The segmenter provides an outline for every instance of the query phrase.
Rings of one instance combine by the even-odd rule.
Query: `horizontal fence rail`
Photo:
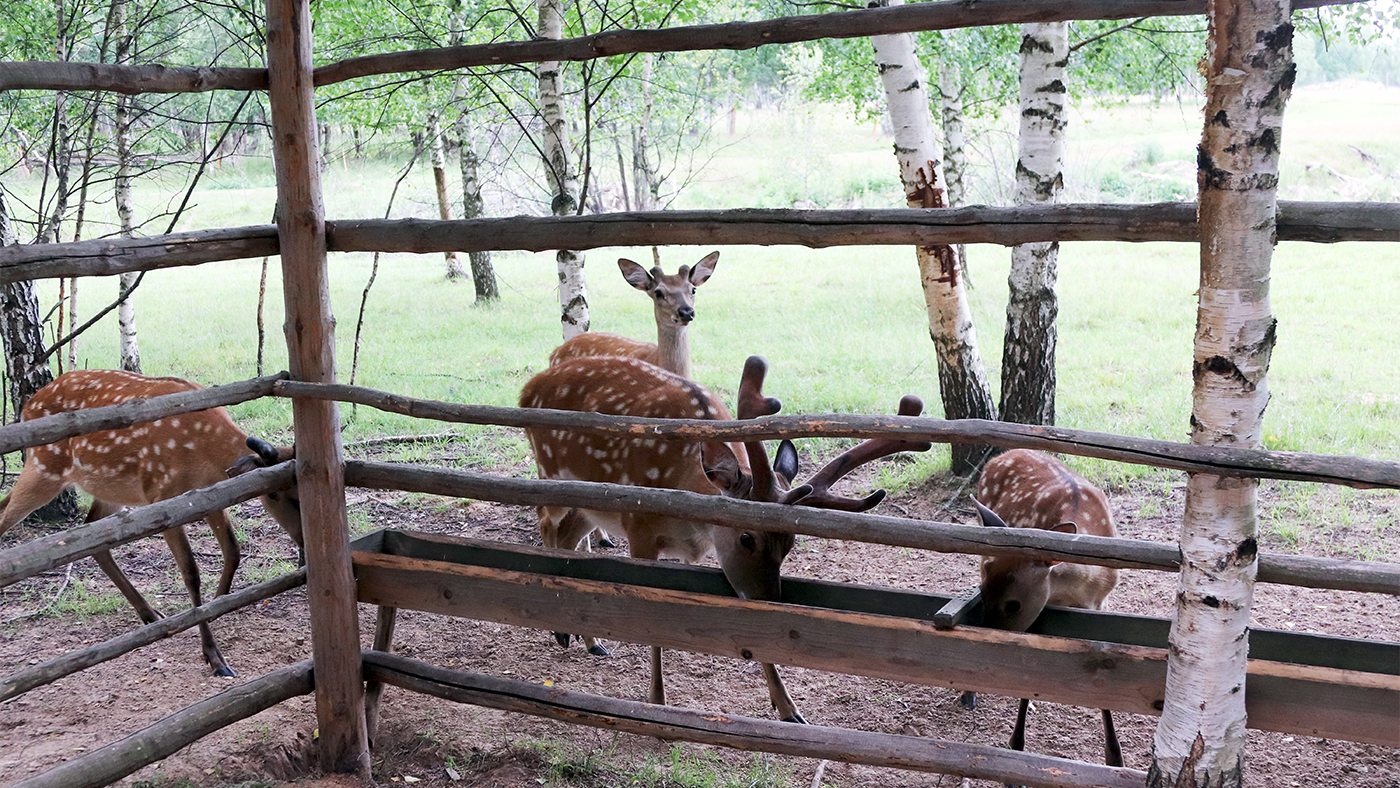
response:
[[[295,571],[217,598],[201,606],[172,615],[92,646],[70,652],[50,660],[15,672],[0,679],[0,703],[71,674],[102,663],[196,626],[305,584],[305,567]]]
[[[854,38],[899,33],[1019,23],[1205,14],[1206,0],[956,0],[952,2],[918,3],[905,6],[652,30],[615,30],[559,41],[519,41],[389,53],[351,58],[314,69],[315,85],[326,85],[366,76],[551,61],[580,61],[631,53],[712,50],[745,50],[771,44],[794,43],[827,38]],[[269,85],[266,68],[184,67],[52,62],[0,63],[0,90],[32,89],[55,90],[105,90],[124,93],[176,93],[218,90],[266,90]],[[1293,0],[1293,10],[1352,3],[1358,0]]]
[[[116,429],[171,416],[235,404],[271,395],[275,383],[288,377],[287,371],[275,375],[195,390],[126,401],[118,404],[64,412],[0,427],[0,455],[25,447],[45,445],[61,439],[97,431]]]
[[[145,766],[167,757],[206,735],[295,697],[308,694],[315,688],[311,661],[306,659],[234,687],[168,716],[145,728],[116,742],[63,763],[42,773],[11,784],[8,788],[98,788],[112,784]]]
[[[939,243],[989,243],[1008,245],[1047,241],[1194,242],[1198,240],[1195,203],[1075,204],[1032,207],[974,206],[948,209],[818,210],[759,209],[641,212],[565,217],[514,217],[466,220],[339,220],[326,222],[329,251],[434,253],[509,250],[542,251],[561,248],[590,249],[608,246],[665,245],[799,245],[815,248],[849,245],[925,245]],[[278,254],[277,230],[274,224],[125,239],[109,239],[52,244],[20,244],[0,248],[0,283],[47,278],[106,275]],[[1400,203],[1280,201],[1278,215],[1278,240],[1303,242],[1400,241]]]
[[[337,384],[320,384],[282,380],[273,385],[274,396],[313,397],[354,403],[413,417],[440,421],[512,427],[563,428],[582,432],[631,437],[655,437],[678,440],[766,440],[782,438],[833,437],[861,438],[886,437],[909,441],[990,444],[1009,448],[1024,447],[1213,475],[1266,478],[1325,483],[1362,488],[1400,488],[1400,463],[1341,456],[1201,446],[1079,430],[981,420],[947,420],[918,417],[833,414],[806,416],[778,416],[742,421],[650,419],[568,411],[455,404],[407,397],[367,388]]]
[[[346,463],[346,486],[417,492],[530,506],[559,505],[618,512],[652,512],[718,524],[953,553],[1019,556],[1123,568],[1177,571],[1181,556],[1176,545],[1129,539],[1058,533],[1036,529],[984,527],[744,501],[687,492],[578,481],[514,479],[470,472],[351,460]],[[1400,564],[1260,553],[1258,581],[1282,584],[1400,595]]]
[[[0,589],[34,575],[131,541],[156,534],[173,527],[200,519],[213,512],[269,492],[290,487],[295,479],[295,460],[256,470],[216,484],[136,509],[123,511],[87,524],[34,540],[0,551]]]
[[[689,741],[740,749],[947,774],[1049,788],[1089,786],[1142,787],[1147,773],[955,741],[788,723],[610,698],[518,681],[441,668],[385,652],[364,651],[365,678],[458,702],[675,741]]]

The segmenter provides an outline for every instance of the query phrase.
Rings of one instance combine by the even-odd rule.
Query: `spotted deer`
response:
[[[1106,494],[1048,453],[1017,448],[1003,453],[987,463],[978,482],[978,495],[973,499],[983,526],[1033,528],[1064,533],[1112,537],[1117,536]],[[1098,610],[1117,582],[1117,569],[1033,558],[987,556],[982,559],[980,588],[983,604],[985,626],[1015,631],[1027,631],[1047,605]],[[1122,767],[1121,753],[1109,710],[1102,710],[1107,764]],[[1017,751],[1023,749],[1028,700],[1022,698],[1010,746]]]
[[[859,465],[902,450],[926,450],[930,444],[895,441],[866,441],[831,462],[802,487],[790,487],[797,473],[797,452],[790,441],[782,441],[772,465],[761,441],[746,442],[737,453],[730,445],[717,442],[685,443],[655,438],[608,436],[537,427],[526,431],[541,477],[625,484],[763,501],[864,512],[881,501],[883,490],[859,500],[831,494],[829,487]],[[546,546],[574,550],[595,527],[626,534],[632,557],[652,559],[665,555],[692,563],[714,549],[724,575],[741,598],[780,600],[780,566],[795,542],[792,534],[738,528],[650,513],[612,513],[556,506],[539,507],[541,538]],[[730,419],[729,411],[712,392],[695,382],[634,358],[597,357],[574,359],[549,368],[532,378],[521,393],[520,406],[658,418]],[[766,363],[755,355],[746,363],[738,398],[739,419],[776,414],[781,403],[761,395]],[[772,664],[763,664],[771,702],[782,720],[805,723]],[[649,701],[664,704],[660,647],[653,647]],[[914,396],[901,402],[901,414],[916,415],[923,405]],[[569,635],[555,635],[567,646]]]
[[[682,265],[676,274],[666,275],[658,264],[649,271],[631,260],[619,258],[618,265],[627,282],[652,299],[658,339],[655,344],[604,332],[585,332],[574,337],[557,347],[550,355],[551,366],[577,358],[597,356],[616,356],[637,358],[687,378],[691,377],[691,357],[688,329],[695,316],[695,290],[711,278],[720,254],[716,251],[704,257],[692,267]]]
[[[0,503],[0,535],[67,488],[77,487],[94,498],[85,521],[91,522],[131,506],[148,505],[262,467],[290,459],[293,452],[247,436],[235,425],[223,407],[163,418],[125,428],[79,435],[29,449],[17,482]],[[203,388],[180,378],[155,378],[116,370],[79,370],[65,373],[35,393],[23,407],[22,420]],[[222,551],[223,568],[215,596],[227,594],[242,556],[227,513],[221,509],[205,517]],[[202,604],[199,571],[183,525],[162,532],[195,607]],[[300,547],[302,540],[299,505],[294,490],[262,495],[262,504]],[[161,617],[125,576],[105,549],[93,557],[147,624]],[[233,676],[206,623],[199,626],[204,657],[217,676]]]

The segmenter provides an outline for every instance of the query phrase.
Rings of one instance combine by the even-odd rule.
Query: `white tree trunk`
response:
[[[965,154],[966,140],[963,117],[961,69],[956,61],[946,60],[941,65],[939,89],[944,140],[944,168],[946,203],[947,207],[958,207],[966,204],[966,161]],[[960,271],[967,277],[966,244],[954,245]]]
[[[1056,293],[1058,242],[1023,244],[1012,249],[1006,329],[1003,347],[1000,411],[1002,420],[1033,424],[1053,424],[1055,420],[1055,368],[1057,300]],[[1020,77],[1020,126],[1015,201],[1018,206],[1058,202],[1063,189],[1064,132],[1066,124],[1066,70],[1068,51],[1066,22],[1022,25]]]
[[[1204,130],[1198,160],[1201,271],[1193,369],[1192,443],[1200,445],[1261,446],[1262,417],[1269,397],[1266,377],[1277,326],[1269,302],[1270,262],[1276,235],[1276,193],[1282,113],[1294,80],[1288,0],[1210,0],[1206,61],[1207,95]],[[1253,585],[1257,570],[1256,480],[1193,474],[1189,477],[1181,543],[1182,561],[1175,619],[1171,630],[1164,709],[1155,733],[1148,786],[1237,786],[1242,785],[1246,719],[1244,686]]]
[[[634,202],[638,211],[656,210],[659,203],[660,180],[658,174],[658,163],[654,161],[651,153],[650,128],[653,109],[653,78],[654,56],[651,52],[642,55],[642,110],[633,137],[633,181],[635,192]]]
[[[130,116],[130,97],[120,93],[116,98],[115,131],[117,154],[117,168],[114,185],[116,206],[121,236],[128,239],[133,236],[133,208],[131,199],[130,152],[131,125]],[[134,293],[121,300],[118,309],[119,345],[120,366],[123,370],[140,373],[141,369],[140,357],[135,320]],[[111,11],[113,35],[116,41],[115,62],[120,65],[129,62],[134,37],[128,32],[125,20],[126,2],[114,0]],[[135,286],[138,274],[130,271],[119,277],[121,292],[126,292]]]
[[[995,408],[980,358],[972,316],[953,250],[947,245],[918,248],[916,253],[929,316],[930,331],[938,361],[940,389],[946,419],[972,418],[995,419]],[[871,37],[895,135],[895,149],[908,206],[927,208],[945,207],[939,182],[940,154],[933,133],[924,69],[916,56],[912,34],[900,34]],[[970,474],[982,458],[985,447],[953,444],[953,472]],[[877,0],[872,6],[901,6],[902,0]]]
[[[544,126],[543,141],[546,174],[552,198],[552,213],[557,216],[576,215],[579,203],[577,179],[571,163],[566,123],[563,110],[562,81],[562,67],[558,61],[541,62],[538,67],[540,108]],[[587,331],[590,323],[584,272],[585,257],[580,251],[560,250],[556,254],[563,335],[566,340]],[[562,11],[560,0],[538,0],[539,37],[558,40],[562,37]]]
[[[486,214],[479,173],[480,158],[476,151],[476,140],[468,109],[463,105],[469,93],[470,75],[463,71],[454,89],[454,100],[459,110],[455,123],[463,194],[463,219],[483,218]],[[490,251],[469,252],[471,272],[478,304],[499,299],[499,289],[492,263]],[[453,24],[449,39],[450,46],[459,46],[465,42],[466,13],[460,0],[452,2]]]
[[[448,195],[445,169],[446,159],[438,114],[434,111],[428,115],[428,127],[430,158],[433,172],[440,219],[445,220],[451,219],[451,205]],[[456,251],[444,252],[446,264],[446,279],[451,282],[467,277]]]

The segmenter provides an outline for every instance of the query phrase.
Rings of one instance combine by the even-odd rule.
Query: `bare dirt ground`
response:
[[[460,786],[806,786],[820,765],[812,760],[741,753],[590,729],[456,704],[388,688],[372,770],[379,785]],[[216,621],[216,637],[239,679],[209,677],[193,630],[0,704],[0,785],[7,785],[100,746],[245,679],[311,656],[305,597],[299,590]],[[549,633],[404,611],[399,616],[396,651],[436,664],[630,699],[646,699],[647,647],[613,642],[609,659],[558,647]],[[785,668],[782,673],[794,698],[812,723],[1004,746],[1014,720],[1015,699],[983,696],[976,711],[960,708],[955,690]],[[344,780],[308,778],[316,716],[310,699],[300,697],[205,738],[121,783],[136,786],[349,786]],[[104,613],[77,613],[63,601],[112,590],[94,562],[86,561],[0,591],[0,676],[131,629],[139,622],[124,601]],[[1251,730],[1246,785],[1400,788],[1400,750]],[[968,593],[976,586],[976,558],[802,538],[784,568],[788,575],[943,592]],[[1339,521],[1290,533],[1287,521],[1319,501],[1266,482],[1263,504],[1285,526],[1262,536],[1264,550],[1400,562],[1400,494],[1352,494]],[[538,544],[533,509],[383,492],[351,490],[352,523]],[[1255,596],[1255,626],[1400,641],[1400,600],[1374,595],[1260,585]],[[667,697],[672,704],[761,717],[770,715],[759,665],[718,657],[668,652]],[[1110,492],[1121,536],[1174,542],[1183,504],[1181,475],[1164,475]],[[1098,711],[1036,703],[1028,735],[1028,750],[1090,761],[1103,757]],[[176,611],[188,603],[161,540],[149,539],[119,550],[116,558],[159,607]],[[1175,588],[1174,574],[1126,570],[1106,610],[1169,617]],[[285,536],[251,504],[235,517],[244,524],[245,565],[237,585],[295,554]],[[965,498],[945,509],[960,481],[936,479],[883,503],[880,512],[939,520],[972,521]],[[962,786],[959,778],[830,763],[821,776],[826,786]],[[1156,719],[1148,716],[1116,714],[1126,765],[1146,769]],[[190,527],[204,562],[206,589],[218,573],[217,550],[205,526]],[[6,535],[4,547],[53,529],[26,524]],[[373,631],[373,608],[361,605],[361,633],[367,647]]]

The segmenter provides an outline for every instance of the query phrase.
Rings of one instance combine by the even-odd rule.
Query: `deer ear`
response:
[[[1064,522],[1046,530],[1065,534],[1073,535],[1078,533],[1078,527],[1076,523],[1072,522]]]
[[[974,497],[971,499],[977,510],[980,522],[983,526],[994,527],[1007,527],[1006,523],[995,513],[984,505]]]
[[[784,478],[787,484],[791,484],[798,472],[798,456],[794,444],[789,440],[784,439],[780,444],[773,465],[773,470]]]
[[[640,265],[628,259],[618,259],[618,265],[626,281],[634,288],[643,291],[649,291],[656,283],[650,273]]]
[[[714,251],[696,263],[694,267],[688,274],[688,279],[692,285],[697,287],[705,283],[712,276],[719,257],[719,251]]]
[[[725,444],[712,442],[702,445],[702,465],[707,478],[711,483],[724,492],[740,492],[746,478],[733,452]]]

